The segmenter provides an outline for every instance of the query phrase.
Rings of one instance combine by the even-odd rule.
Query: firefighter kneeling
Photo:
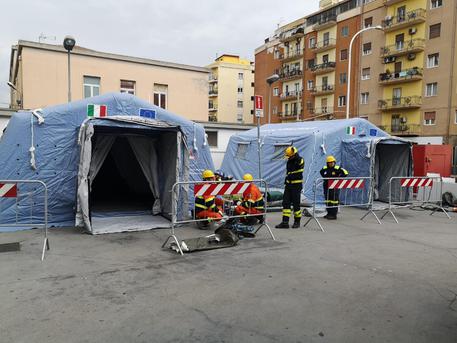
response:
[[[243,200],[240,205],[235,208],[236,215],[260,215],[256,217],[247,217],[247,222],[251,223],[252,220],[258,221],[262,223],[264,219],[263,215],[265,211],[264,206],[264,199],[262,194],[258,188],[253,182],[249,186],[243,194]],[[246,174],[243,176],[243,180],[248,181],[253,181],[253,176],[250,174]]]
[[[218,220],[222,219],[223,215],[221,211],[216,204],[216,200],[214,196],[197,196],[195,199],[195,215],[197,219],[207,219]],[[210,170],[205,170],[202,175],[203,181],[216,181],[214,173]]]
[[[339,189],[328,189],[328,180],[325,180],[323,185],[324,191],[324,195],[326,204],[327,214],[324,218],[331,220],[336,220],[338,211],[339,203]],[[328,156],[326,160],[327,164],[320,172],[321,176],[325,179],[330,178],[336,178],[345,177],[349,174],[345,169],[340,167],[341,166],[336,165],[336,159],[332,156]]]

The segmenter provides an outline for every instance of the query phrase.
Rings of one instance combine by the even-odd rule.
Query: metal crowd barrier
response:
[[[178,202],[180,198],[180,189],[192,187],[194,196],[201,195],[206,195],[226,197],[241,196],[250,183],[258,184],[263,188],[264,210],[263,214],[250,214],[236,215],[233,208],[237,204],[230,204],[231,200],[228,200],[229,204],[227,207],[227,198],[224,204],[224,215],[223,220],[236,219],[245,219],[251,217],[263,217],[263,221],[258,224],[259,226],[255,231],[256,234],[262,227],[265,227],[273,240],[275,240],[272,230],[266,222],[266,215],[268,211],[267,199],[268,187],[266,181],[261,179],[250,181],[239,180],[221,181],[200,181],[176,182],[172,188],[172,202],[171,225],[170,234],[162,246],[164,249],[170,240],[175,242],[181,255],[183,255],[180,242],[176,233],[176,226],[184,224],[196,223],[194,224],[209,222],[208,218],[196,219],[196,213],[192,209],[192,215],[183,216],[183,219],[178,219]]]
[[[48,237],[48,189],[44,182],[37,180],[0,180],[0,227],[22,227],[39,228],[43,229],[44,239],[41,257],[42,262],[44,259],[45,251],[50,249]],[[43,215],[37,215],[38,211],[42,211]],[[42,206],[42,209],[36,210],[37,206]],[[41,203],[41,197],[43,205],[37,205]],[[12,218],[14,222],[10,222]]]
[[[381,224],[380,220],[373,210],[373,178],[369,177],[341,177],[337,178],[319,178],[314,181],[313,188],[313,205],[311,215],[303,226],[305,227],[309,224],[311,220],[315,220],[319,228],[322,232],[326,232],[323,227],[318,218],[317,214],[316,207],[330,209],[337,209],[350,207],[367,208],[368,210],[366,214],[360,219],[363,220],[367,215],[371,214],[375,217],[378,223]],[[332,193],[337,193],[339,198],[339,205],[325,200],[332,198]],[[326,181],[328,185],[328,189],[324,193],[324,184]],[[322,201],[318,196],[318,192],[322,192]]]
[[[427,209],[426,206],[432,206],[430,215],[432,215],[438,211],[442,211],[450,220],[451,218],[443,207],[442,202],[443,189],[442,184],[442,177],[392,177],[389,181],[389,204],[386,212],[382,215],[381,220],[389,213],[398,225],[399,222],[393,211],[395,209],[404,208],[421,207]]]

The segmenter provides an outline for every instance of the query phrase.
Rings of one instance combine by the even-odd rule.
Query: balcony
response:
[[[384,99],[378,101],[378,109],[385,111],[412,109],[420,108],[422,105],[422,96],[410,96],[408,97],[402,97],[390,99]]]
[[[301,78],[303,74],[302,70],[298,69],[292,69],[294,70],[287,71],[283,71],[279,73],[280,78],[279,80],[283,82],[286,81],[288,81],[296,79]]]
[[[216,89],[210,89],[209,92],[209,97],[213,97],[218,96],[218,90]]]
[[[324,51],[332,49],[336,47],[336,39],[332,38],[315,43],[311,48],[315,53],[324,52]]]
[[[337,23],[337,16],[335,15],[330,15],[328,16],[324,16],[319,19],[313,26],[313,30],[316,31],[322,30],[336,25]]]
[[[209,110],[209,112],[217,112],[218,108],[216,107],[211,107],[207,110]]]
[[[411,26],[422,23],[426,21],[426,9],[417,9],[412,11],[408,12],[403,15],[399,16],[399,15],[391,17],[386,17],[386,19],[382,21],[382,26],[385,32],[389,32],[402,29]]]
[[[403,1],[405,0],[384,0],[384,5],[386,6],[390,6]]]
[[[302,28],[298,28],[296,29],[291,31],[283,32],[280,36],[280,42],[285,43],[283,42],[288,42],[294,40],[304,37],[304,29]]]
[[[381,129],[387,132],[392,135],[399,136],[417,136],[421,134],[422,133],[422,129],[420,124],[408,124],[404,123],[406,124],[392,125],[384,126],[380,126]]]
[[[289,62],[293,60],[298,59],[302,57],[304,53],[303,50],[290,50],[290,51],[279,56],[283,63],[288,62]]]
[[[327,115],[333,117],[333,113],[334,113],[333,107],[328,106],[324,106],[326,107],[314,108],[313,112],[314,116],[323,116]]]
[[[381,58],[392,57],[396,57],[412,53],[416,53],[425,50],[425,39],[413,39],[409,41],[401,41],[391,45],[385,46],[381,48]]]
[[[280,96],[281,101],[293,100],[297,99],[302,98],[302,92],[304,91],[298,91],[292,90],[294,91],[290,91],[282,93]]]
[[[209,83],[217,83],[218,79],[217,75],[210,74],[209,77]]]
[[[422,80],[423,76],[423,68],[414,67],[409,69],[403,70],[397,73],[381,73],[379,76],[379,83],[383,85],[399,84],[408,82],[412,82]]]
[[[279,112],[278,114],[281,120],[296,120],[301,118],[302,116],[302,110],[290,110],[292,111]]]
[[[326,84],[327,85],[322,85],[313,87],[310,91],[313,95],[317,96],[322,95],[334,93],[334,85]]]
[[[311,71],[316,74],[322,74],[334,71],[336,66],[336,63],[334,62],[326,62],[324,63],[315,65],[311,67]]]
[[[211,113],[208,117],[208,121],[211,122],[217,122],[217,115],[213,115]]]

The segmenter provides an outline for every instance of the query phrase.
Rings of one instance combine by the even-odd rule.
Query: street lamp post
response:
[[[346,119],[349,119],[350,115],[350,102],[351,80],[352,58],[352,46],[356,38],[362,33],[369,30],[379,30],[383,31],[383,28],[380,26],[376,26],[372,27],[367,27],[358,31],[352,38],[350,42],[348,56],[348,79],[346,102]]]
[[[268,95],[268,123],[271,123],[271,98],[272,94],[271,91],[271,87],[273,83],[279,80],[279,75],[275,74],[272,75],[266,79],[266,83],[267,82],[269,86]]]
[[[68,73],[68,102],[71,102],[71,78],[70,59],[70,54],[74,47],[76,42],[74,38],[70,36],[67,36],[64,38],[63,45],[66,51],[67,49],[68,61],[67,67]]]

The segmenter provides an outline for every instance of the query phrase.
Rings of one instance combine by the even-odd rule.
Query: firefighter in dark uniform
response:
[[[325,201],[326,203],[327,214],[324,218],[331,220],[336,220],[338,211],[339,201],[339,189],[328,189],[328,180],[325,180],[323,184]],[[336,178],[345,177],[349,174],[345,169],[340,167],[341,166],[336,165],[336,159],[332,156],[328,156],[326,160],[327,164],[320,172],[321,176],[324,178]]]
[[[301,193],[303,185],[304,159],[299,155],[296,147],[290,146],[285,151],[285,158],[287,158],[287,174],[285,180],[285,189],[283,199],[283,212],[282,222],[275,227],[279,229],[289,229],[289,220],[292,214],[291,205],[293,206],[294,222],[292,228],[300,228],[301,215],[302,216],[300,207],[301,197]]]

